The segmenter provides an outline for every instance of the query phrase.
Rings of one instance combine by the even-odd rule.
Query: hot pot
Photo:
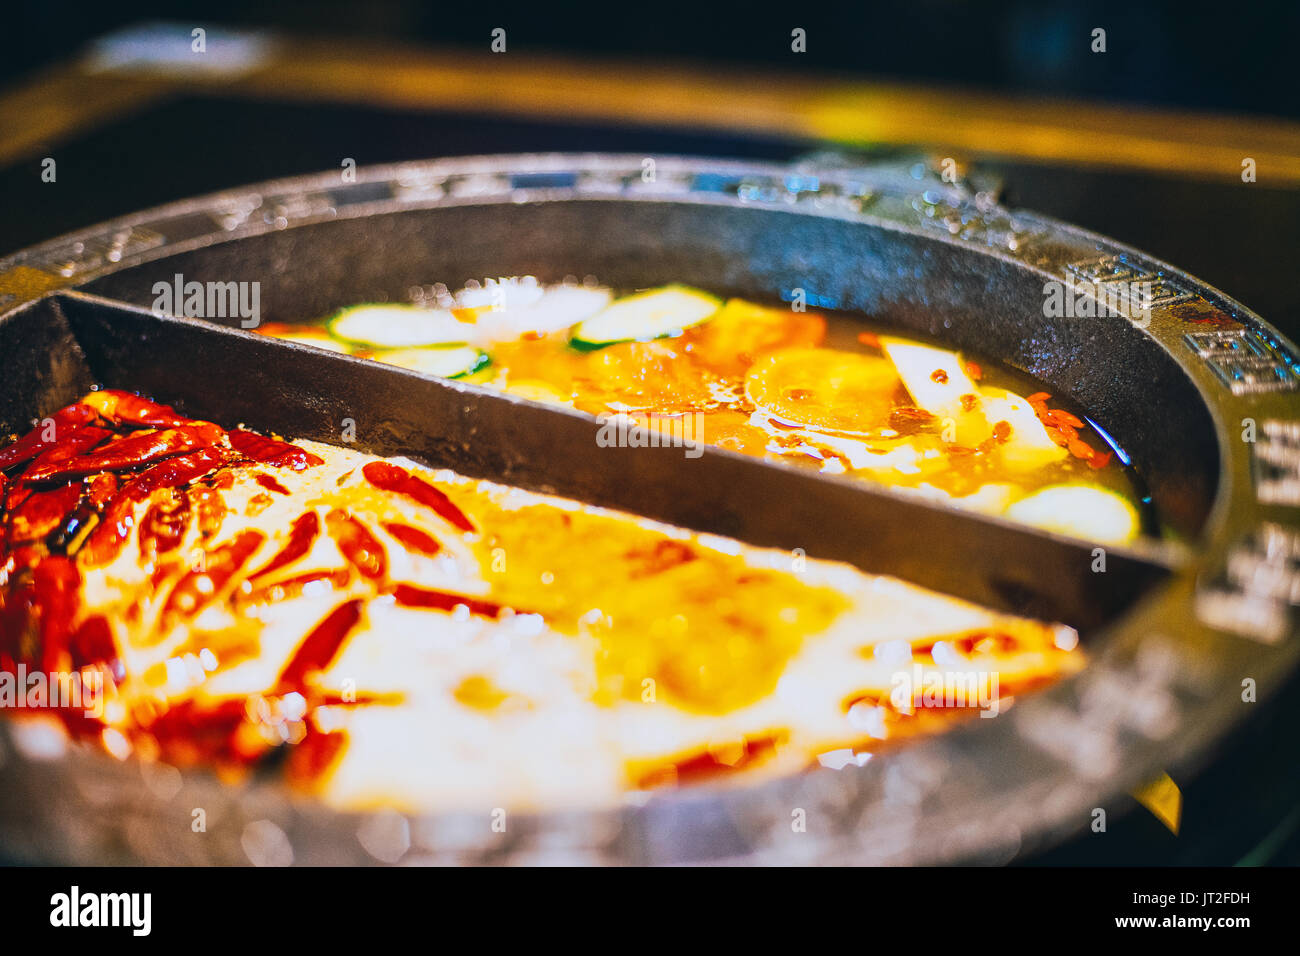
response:
[[[0,844],[14,861],[117,863],[591,862],[913,863],[1010,861],[1085,829],[1135,787],[1168,769],[1200,767],[1251,709],[1244,685],[1267,699],[1297,666],[1292,613],[1300,598],[1300,368],[1295,347],[1259,316],[1175,267],[1102,237],[999,202],[922,166],[781,165],[615,155],[530,155],[432,161],[279,181],[166,206],[88,229],[0,260],[0,432],[18,431],[97,384],[143,392],[195,416],[329,442],[347,417],[362,423],[358,446],[767,545],[802,549],[997,607],[1067,622],[1082,632],[1091,663],[1079,676],[1018,702],[1011,711],[841,771],[818,770],[750,787],[694,787],[643,795],[604,812],[515,814],[503,834],[478,817],[337,813],[266,778],[225,785],[209,775],[117,759],[0,721]],[[411,287],[521,274],[549,281],[590,274],[619,289],[681,282],[756,299],[804,297],[810,305],[857,313],[1004,360],[1078,403],[1133,459],[1165,534],[1107,549],[869,486],[712,449],[691,461],[668,449],[599,448],[594,417],[252,334],[236,315],[198,319],[158,314],[156,285],[185,281],[258,283],[261,318],[301,322],[354,302],[403,299]],[[1066,289],[1071,308],[1048,303]]]

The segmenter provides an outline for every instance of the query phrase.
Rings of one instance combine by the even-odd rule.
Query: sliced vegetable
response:
[[[371,357],[377,361],[423,373],[448,378],[460,378],[471,374],[487,366],[490,361],[488,354],[482,350],[472,346],[450,346],[442,347],[396,349],[374,352]]]
[[[481,345],[517,339],[528,333],[547,334],[567,329],[598,314],[610,304],[613,295],[608,289],[561,285],[549,288],[539,296],[520,304],[507,295],[503,308],[480,310],[477,315],[477,328],[473,341]]]
[[[758,360],[745,377],[745,392],[750,401],[765,414],[779,421],[838,433],[864,435],[878,430],[889,418],[899,380],[891,363],[882,358],[824,348],[796,348],[771,353]]]
[[[879,340],[881,348],[893,364],[916,405],[945,421],[945,440],[967,446],[976,446],[991,435],[991,427],[982,410],[980,393],[955,352],[904,340],[881,336]]]
[[[1018,469],[1033,469],[1068,457],[1068,451],[1054,442],[1030,405],[1024,398],[1003,389],[987,388],[982,390],[984,415],[993,426],[1005,421],[1010,429],[1009,436],[1000,445],[1001,460],[1007,467]]]
[[[423,346],[466,344],[474,334],[474,325],[461,322],[449,311],[429,309],[413,305],[391,304],[371,304],[347,308],[336,314],[328,323],[329,332],[336,338],[354,345],[390,349]]]
[[[673,285],[619,299],[575,328],[570,340],[574,347],[582,349],[597,349],[616,342],[643,341],[680,334],[684,330],[705,322],[718,311],[722,303],[718,298],[688,287]]]
[[[1139,529],[1139,517],[1133,505],[1118,493],[1093,485],[1071,483],[1046,487],[1012,504],[1005,512],[1008,518],[1046,530],[1079,538],[1107,543],[1125,543],[1136,537]]]

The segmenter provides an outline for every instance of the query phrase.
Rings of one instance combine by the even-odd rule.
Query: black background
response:
[[[90,38],[127,23],[154,17],[188,23],[269,26],[321,36],[387,38],[417,43],[486,47],[491,29],[506,27],[513,49],[562,51],[600,58],[640,57],[710,63],[800,66],[861,76],[890,77],[1025,93],[1058,93],[1120,101],[1296,117],[1300,112],[1292,69],[1296,39],[1300,34],[1300,4],[1284,0],[1227,3],[1178,0],[821,0],[811,3],[689,3],[682,0],[547,3],[503,0],[475,3],[408,0],[243,0],[103,3],[92,0],[43,0],[6,8],[0,39],[0,79],[17,77],[68,54]],[[796,62],[790,51],[790,31],[796,26],[808,31],[808,59]],[[1107,29],[1107,56],[1091,57],[1087,38],[1094,27]]]

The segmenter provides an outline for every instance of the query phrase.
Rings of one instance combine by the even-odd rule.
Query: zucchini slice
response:
[[[401,304],[369,304],[342,309],[327,322],[329,331],[335,338],[356,346],[385,349],[465,344],[473,334],[474,326],[457,320],[451,312]]]
[[[374,352],[371,357],[377,361],[419,372],[447,378],[461,378],[482,369],[490,363],[490,358],[486,352],[473,346],[462,345],[457,346],[393,349]]]
[[[723,306],[720,299],[687,286],[672,285],[618,299],[595,315],[578,324],[571,335],[570,344],[577,349],[592,350],[623,341],[643,341],[676,335],[711,318]]]
[[[1140,519],[1133,505],[1120,494],[1099,486],[1077,483],[1067,483],[1045,487],[1012,504],[1005,513],[1013,520],[1052,532],[1104,543],[1124,544],[1136,538],[1140,530]]]

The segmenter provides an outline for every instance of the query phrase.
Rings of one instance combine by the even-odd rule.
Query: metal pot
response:
[[[513,815],[502,833],[483,814],[405,819],[395,813],[339,814],[264,778],[227,786],[206,774],[113,759],[18,722],[0,723],[0,847],[15,860],[98,863],[316,863],[549,861],[631,863],[711,861],[905,863],[1012,860],[1088,826],[1095,811],[1166,768],[1199,766],[1244,716],[1243,681],[1265,698],[1297,666],[1291,609],[1300,599],[1300,403],[1297,349],[1251,311],[1169,265],[1109,240],[998,202],[919,168],[796,166],[616,156],[540,155],[436,161],[283,181],[175,204],[94,228],[0,260],[0,433],[18,429],[98,384],[144,392],[196,416],[328,441],[344,417],[357,421],[358,446],[769,545],[802,549],[1006,609],[1067,621],[1084,634],[1092,664],[1079,676],[1021,701],[1009,712],[842,771],[817,770],[748,788],[683,788],[595,813]],[[298,322],[353,302],[403,298],[411,286],[526,273],[547,281],[589,273],[618,288],[678,281],[760,300],[802,294],[811,305],[855,312],[1004,360],[1076,402],[1130,454],[1167,533],[1125,548],[1100,549],[1000,520],[715,449],[690,462],[666,449],[595,449],[595,418],[241,331],[238,317],[214,321],[154,315],[155,283],[257,281],[263,318]]]

